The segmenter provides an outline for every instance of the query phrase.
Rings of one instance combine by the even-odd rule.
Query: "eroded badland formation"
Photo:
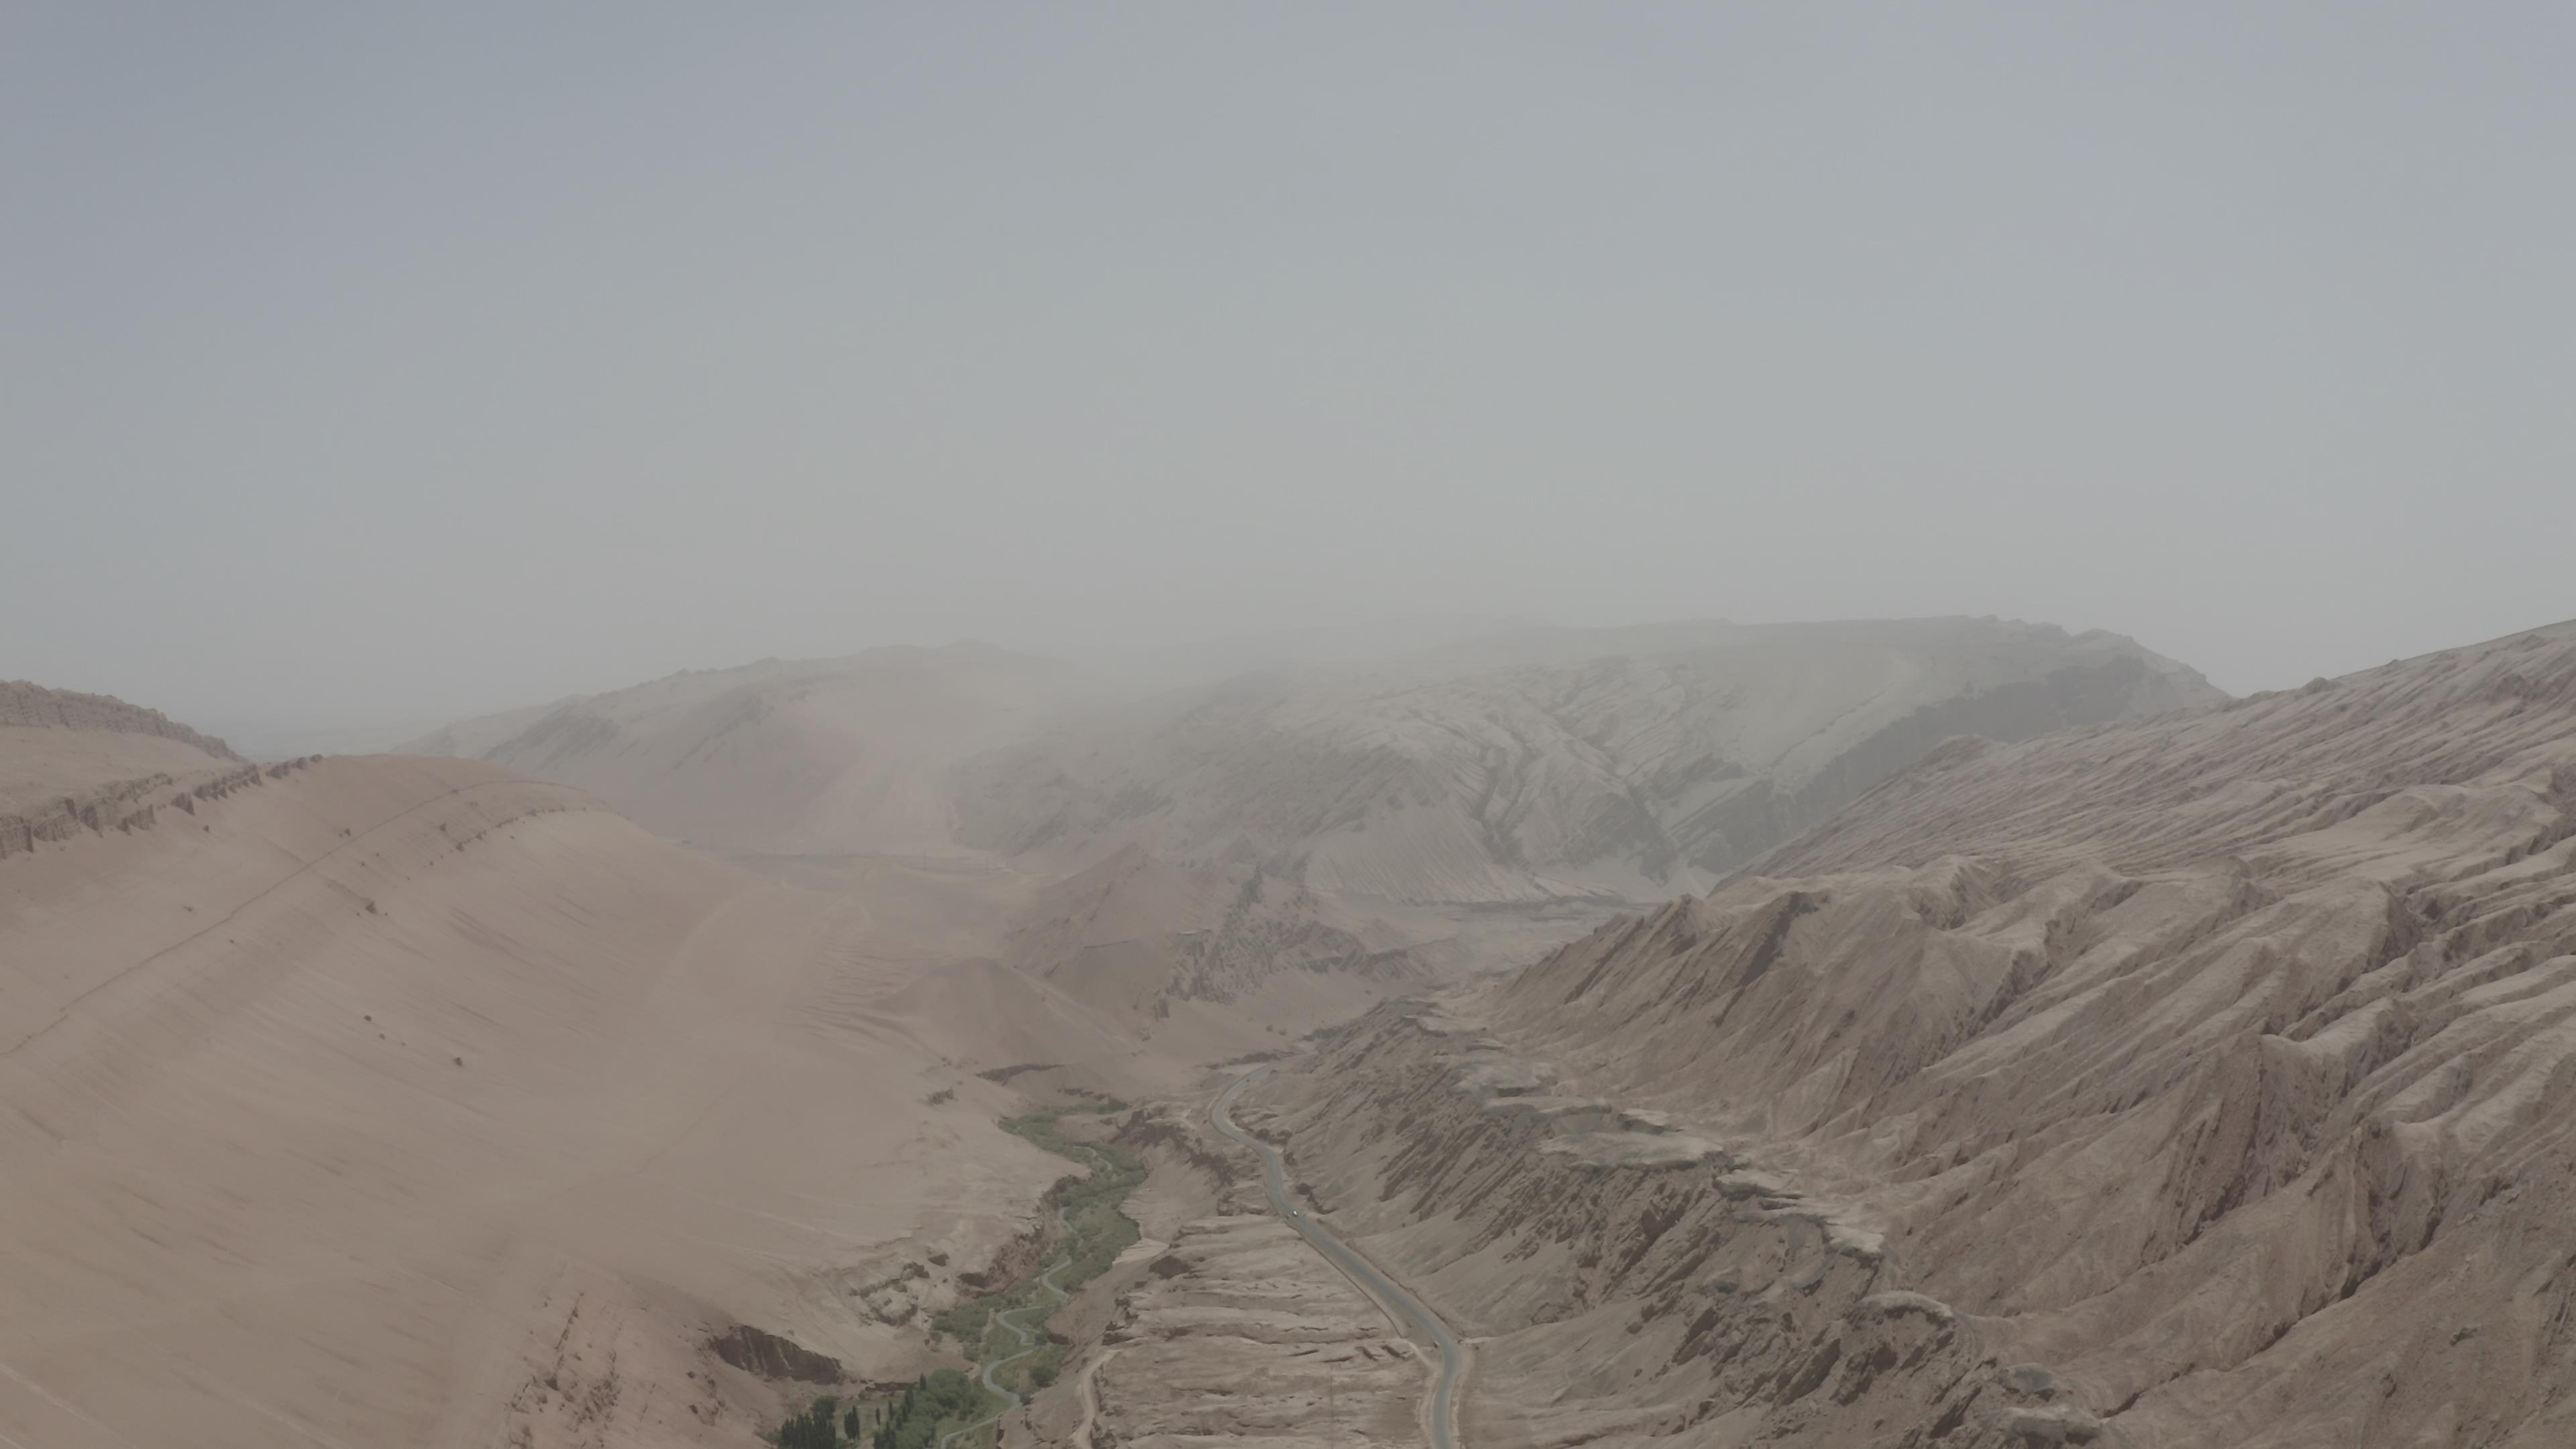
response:
[[[748,1445],[787,1432],[951,1445],[1425,1444],[1444,1332],[1457,1344],[1456,1443],[1504,1446],[2557,1446],[2576,1427],[2576,626],[2562,626],[2239,701],[2124,639],[1982,620],[1488,632],[1373,658],[1111,672],[963,646],[704,672],[448,728],[397,755],[263,762],[119,701],[0,684],[0,1442],[31,1446]]]

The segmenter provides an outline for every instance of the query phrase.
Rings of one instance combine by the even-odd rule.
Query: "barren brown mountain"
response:
[[[1305,691],[1314,714],[1217,713],[1099,757],[1166,770],[1164,804],[1004,852],[955,841],[1007,773],[1129,715],[1049,714],[1005,757],[967,726],[1043,669],[969,650],[729,683],[695,678],[497,728],[505,741],[599,736],[564,756],[621,788],[704,769],[711,800],[747,790],[731,864],[647,833],[581,790],[468,760],[379,757],[251,765],[147,710],[13,685],[0,735],[0,959],[0,1198],[0,1436],[32,1444],[754,1445],[813,1392],[851,1393],[973,1356],[929,1331],[935,1313],[1036,1271],[1065,1239],[1050,1190],[1067,1165],[995,1123],[1040,1101],[1139,1104],[1078,1121],[1149,1167],[1125,1208],[1144,1235],[1053,1317],[1063,1371],[1000,1424],[1001,1448],[1423,1442],[1433,1355],[1398,1310],[1279,1221],[1250,1148],[1211,1129],[1221,1059],[1272,1059],[1234,1118],[1285,1148],[1300,1209],[1434,1309],[1468,1348],[1459,1438],[1466,1445],[2306,1446],[2565,1443],[2576,1370],[2565,1224],[2575,1219],[2576,943],[2576,625],[2270,695],[2109,721],[2193,682],[2098,638],[2099,667],[1814,730],[1802,711],[1849,695],[1882,643],[1820,648],[1812,699],[1712,704],[1715,662],[1600,662],[1587,642],[1485,644],[1380,696],[1343,668],[1202,685],[1177,720],[1248,689]],[[2096,720],[2020,741],[1908,742],[1917,759],[1730,881],[1552,949],[1598,908],[1420,902],[1320,885],[1316,851],[1167,858],[1229,794],[1260,737],[1283,757],[1265,800],[1310,795],[1341,768],[1295,721],[1523,719],[1563,671],[1604,681],[1593,763],[1707,749],[1721,722],[1835,761],[1971,708]],[[794,740],[818,779],[863,736],[883,742],[850,832],[759,782],[763,749]],[[656,795],[705,830],[722,815],[678,790]],[[1483,758],[1387,744],[1381,762]]]
[[[1324,1020],[1341,1020],[1361,998],[1351,994],[1433,984],[1440,954],[1424,940],[1434,932],[1421,912],[1366,916],[1352,906],[1250,868],[1175,868],[1133,845],[1044,888],[1032,913],[1014,932],[1010,955],[1020,968],[1110,1008],[1150,1017],[1167,1016],[1175,1002],[1234,1001],[1265,994],[1333,992],[1339,1006],[1321,1006]]]
[[[965,643],[940,649],[884,648],[842,659],[764,662],[732,669],[687,672],[622,690],[454,724],[400,747],[403,753],[478,758],[528,775],[581,786],[640,824],[670,837],[715,846],[776,853],[953,853],[954,809],[946,782],[948,767],[973,753],[1022,739],[1088,693],[1071,670],[1024,655]]]
[[[2220,699],[2199,675],[2114,634],[1967,618],[1757,626],[1693,623],[1590,630],[1517,625],[1447,632],[1401,652],[1362,654],[1353,640],[1299,650],[1253,641],[1134,668],[1081,670],[971,644],[685,674],[630,689],[456,725],[404,747],[410,752],[472,756],[590,790],[630,817],[675,839],[769,853],[874,851],[972,857],[1057,875],[1134,841],[1174,866],[1243,869],[1336,895],[1418,903],[1651,900],[1713,882],[1955,733],[2009,739]]]
[[[9,1229],[0,1267],[0,1442],[53,1445],[320,1443],[549,1446],[755,1443],[818,1384],[851,1391],[957,1359],[930,1339],[932,1315],[1023,1270],[1062,1162],[997,1127],[1043,1081],[1149,1097],[1185,1095],[1206,1062],[1286,1046],[1462,959],[1451,924],[1384,921],[1249,875],[1171,869],[1131,852],[1063,884],[951,860],[758,856],[759,875],[675,847],[572,789],[473,761],[384,756],[251,764],[150,710],[16,684],[0,694],[0,1117],[0,1195]]]
[[[1463,1431],[1472,1444],[2131,1445],[2141,1449],[2437,1445],[2556,1446],[2576,1439],[2576,733],[2576,624],[2194,711],[2058,733],[2016,745],[1953,741],[1718,891],[1604,928],[1502,984],[1378,1012],[1255,1095],[1329,1220],[1478,1341]]]
[[[1174,692],[967,762],[962,831],[967,842],[1019,854],[1107,838],[1136,838],[1175,863],[1258,865],[1317,889],[1408,901],[1508,901],[1570,896],[1655,899],[1734,869],[1955,733],[2008,739],[2220,699],[2199,676],[2120,637],[1991,620],[1941,619],[1798,625],[1680,624],[1604,630],[1517,629],[1363,667],[1268,671]]]

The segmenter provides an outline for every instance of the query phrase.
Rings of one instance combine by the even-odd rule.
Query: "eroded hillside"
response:
[[[1329,1219],[1483,1341],[1465,1425],[1479,1445],[2124,1443],[2135,1446],[2556,1445],[2576,1437],[2576,1267],[2566,1235],[2576,1201],[2576,628],[2560,627],[2210,709],[2005,745],[1960,744],[1896,777],[1732,886],[1598,931],[1497,988],[1460,991],[1433,1008],[1384,1008],[1268,1098]]]
[[[223,743],[150,711],[111,697],[52,690],[21,681],[0,683],[0,858],[93,833],[151,828],[165,808],[191,813],[198,802],[256,780],[259,774]]]
[[[1175,692],[968,762],[961,820],[966,841],[1014,854],[1131,837],[1178,863],[1259,864],[1320,890],[1411,901],[1509,901],[1585,894],[1649,900],[1732,871],[1956,733],[2011,739],[2219,699],[2199,676],[2122,638],[1984,619],[1769,626],[1678,625],[1616,630],[1542,630],[1495,636],[1365,668],[1270,671]]]
[[[1387,991],[1429,984],[1439,976],[1419,921],[1410,930],[1254,868],[1175,868],[1131,844],[1097,864],[1047,885],[1010,942],[1010,958],[1019,968],[1110,1009],[1144,1018],[1167,1018],[1176,1004],[1273,998],[1272,1015],[1282,1008],[1312,1024],[1342,1019]],[[1316,997],[1300,1010],[1279,999]]]
[[[1070,667],[972,644],[688,673],[625,690],[455,725],[405,747],[419,753],[473,757],[588,789],[649,828],[703,845],[785,854],[870,852],[982,859],[1055,876],[1132,842],[1176,866],[1251,870],[1332,895],[1417,903],[1653,900],[1728,873],[1956,733],[2007,740],[2219,699],[2200,676],[2121,637],[1989,618],[1752,626],[1693,623],[1595,631],[1500,625],[1361,663],[1275,662],[1253,643],[1138,672]]]

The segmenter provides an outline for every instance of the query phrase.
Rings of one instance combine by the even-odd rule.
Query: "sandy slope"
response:
[[[403,747],[406,753],[481,758],[533,776],[582,786],[646,827],[677,839],[780,853],[953,853],[954,813],[946,785],[947,767],[970,754],[1021,738],[1080,693],[1081,682],[1060,665],[979,645],[939,649],[887,648],[834,660],[770,661],[734,669],[685,673],[619,691],[452,725]]]
[[[770,884],[678,851],[572,790],[461,761],[327,760],[243,787],[137,831],[85,831],[0,862],[0,1443],[35,1446],[744,1443],[777,1406],[771,1389],[705,1355],[704,1337],[741,1319],[870,1368],[900,1364],[918,1330],[876,1321],[856,1300],[881,1278],[933,1255],[980,1267],[1055,1173],[1056,1162],[993,1129],[1003,1092],[937,1060],[904,1030],[832,1003],[883,985],[846,979],[869,959],[866,901]],[[903,1290],[935,1299],[947,1268]]]
[[[2123,1443],[2136,1446],[2555,1445],[2576,1441],[2576,1282],[2566,1233],[2576,1208],[2576,626],[2564,626],[2224,706],[2002,746],[1962,743],[1903,773],[1728,888],[1598,932],[1493,990],[1461,993],[1433,1012],[1381,1011],[1306,1076],[1277,1072],[1297,1160],[1342,1229],[1486,1343],[1467,1436],[1488,1444],[1632,1443],[1679,1434],[1698,1444]]]

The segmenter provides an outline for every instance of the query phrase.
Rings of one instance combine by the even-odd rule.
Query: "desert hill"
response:
[[[15,686],[0,734],[0,798],[20,807],[0,875],[0,1343],[0,1441],[47,1445],[363,1443],[442,1445],[749,1444],[779,1420],[797,1389],[718,1350],[780,1340],[881,1378],[928,1366],[927,1318],[1020,1250],[1063,1163],[996,1127],[1036,1091],[1184,1094],[1209,1062],[1272,1050],[1479,955],[1446,918],[1359,907],[1245,870],[1171,867],[1131,848],[1061,881],[963,859],[749,854],[750,871],[677,847],[575,789],[474,760],[384,756],[247,764],[149,710]],[[1013,662],[895,657],[819,685],[780,669],[739,731],[744,752],[835,717],[913,720],[912,745],[937,746],[913,671],[964,697]],[[672,714],[739,707],[743,681],[676,680],[653,690]],[[568,738],[575,718],[655,717],[635,698],[549,715]]]
[[[1131,841],[1177,867],[1250,870],[1325,893],[1421,903],[1647,899],[1714,882],[1956,733],[2006,740],[2220,699],[2198,675],[2121,637],[1992,620],[1941,619],[1802,625],[1673,624],[1599,630],[1428,622],[1397,631],[1375,649],[1331,633],[1160,655],[1146,667],[1069,666],[966,644],[705,672],[452,726],[405,747],[413,753],[468,756],[588,789],[649,828],[692,842],[774,853],[859,852],[973,857],[1060,875]]]
[[[1373,1014],[1320,1061],[1270,1088],[1271,1117],[1328,1215],[1482,1342],[1464,1436],[1477,1444],[2125,1444],[2154,1449],[2480,1443],[2530,1449],[2576,1441],[2576,1288],[2566,1229],[2576,1208],[2576,630],[2565,625],[2243,701],[2006,744],[1959,742],[1886,781],[1731,885],[1601,929],[1502,984]]]
[[[1463,922],[1446,913],[1326,896],[1246,870],[1174,867],[1131,845],[1060,879],[952,863],[760,861],[865,903],[870,950],[915,943],[909,960],[845,961],[849,1009],[959,1064],[1039,1088],[1069,1084],[1141,1099],[1187,1093],[1209,1063],[1283,1049],[1312,1031],[1349,1020],[1381,1001],[1533,954],[1579,933],[1578,917]]]
[[[967,762],[963,839],[1019,855],[1102,838],[1136,838],[1175,863],[1258,865],[1315,889],[1413,901],[1511,901],[1574,895],[1651,898],[1731,872],[1954,734],[2010,739],[2221,699],[2197,674],[2117,636],[1987,620],[1934,620],[1788,625],[1674,624],[1607,630],[1525,628],[1453,642],[1391,663],[1262,672],[1171,693]]]
[[[25,681],[0,681],[0,727],[57,730],[98,735],[141,736],[169,740],[217,758],[238,761],[239,757],[221,741],[174,722],[158,711],[139,707],[114,697],[48,689]]]
[[[244,767],[175,730],[128,731],[131,716],[83,709],[0,729],[0,782],[16,793],[162,778],[128,802],[151,821],[80,823],[0,858],[0,1333],[0,1442],[53,1446],[745,1444],[778,1418],[778,1386],[713,1354],[710,1341],[745,1324],[854,1364],[896,1368],[922,1354],[918,1320],[1010,1241],[1061,1162],[996,1129],[1013,1096],[925,1046],[879,1006],[918,973],[888,934],[905,882],[833,894],[766,882],[675,848],[573,790],[473,762],[376,757]]]
[[[1253,868],[1173,867],[1132,844],[1084,870],[1047,885],[1009,942],[1012,964],[1083,998],[1140,1018],[1167,1018],[1176,1002],[1239,1002],[1270,989],[1332,984],[1336,1002],[1299,1015],[1317,1024],[1354,1011],[1374,994],[1427,984],[1438,974],[1417,927],[1413,931]]]
[[[38,843],[67,841],[84,832],[148,828],[164,808],[192,809],[195,798],[230,788],[229,781],[248,776],[244,761],[221,742],[171,721],[164,715],[111,697],[52,690],[23,681],[0,682],[0,858],[34,849]]]
[[[1063,666],[983,646],[959,645],[938,649],[886,648],[833,660],[768,661],[733,669],[690,672],[609,693],[457,723],[400,747],[403,753],[474,758],[592,791],[626,816],[666,836],[704,844],[781,853],[865,852],[927,854],[953,852],[954,812],[946,782],[949,766],[971,754],[1022,738],[1082,694],[1083,682]]]

